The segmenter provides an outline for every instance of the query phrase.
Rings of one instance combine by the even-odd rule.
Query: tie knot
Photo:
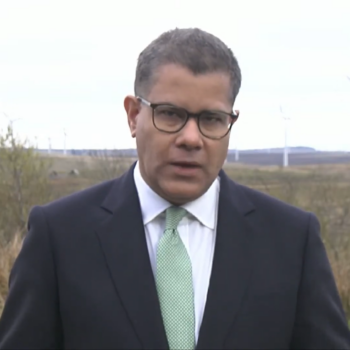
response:
[[[173,207],[169,207],[166,211],[166,225],[165,229],[167,230],[168,229],[172,230],[177,229],[177,227],[182,218],[186,215],[186,211],[184,208],[175,206],[171,206]]]

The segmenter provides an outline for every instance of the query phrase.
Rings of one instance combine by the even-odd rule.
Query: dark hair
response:
[[[226,46],[220,39],[211,34],[197,28],[182,29],[176,28],[176,29],[165,32],[153,41],[140,53],[137,64],[134,88],[136,95],[148,95],[154,81],[154,72],[161,66],[165,64],[177,64],[188,69],[195,75],[216,72],[223,72],[229,74],[231,83],[230,99],[233,104],[241,86],[241,72],[237,61],[231,49]]]

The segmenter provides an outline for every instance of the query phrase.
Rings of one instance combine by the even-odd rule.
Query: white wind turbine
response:
[[[284,121],[285,135],[284,153],[283,158],[283,165],[284,167],[288,167],[289,165],[289,158],[288,139],[288,123],[290,119],[290,118],[284,115],[281,104],[280,106],[280,112]]]
[[[9,122],[12,130],[13,128],[13,126],[14,122],[15,122],[22,119],[22,118],[11,119],[5,112],[2,112],[5,117]]]
[[[65,156],[67,152],[66,147],[66,142],[67,136],[66,129],[63,129],[64,139],[64,147],[63,152]]]
[[[236,141],[235,156],[235,161],[238,162],[239,160],[239,147],[238,136],[237,127],[236,130],[236,138],[235,143]]]

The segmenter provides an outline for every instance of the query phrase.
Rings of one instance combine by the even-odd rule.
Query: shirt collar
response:
[[[139,162],[137,162],[134,171],[134,180],[138,193],[144,225],[146,225],[172,205],[152,190],[144,180],[141,175],[139,167]],[[217,208],[220,187],[219,176],[213,183],[207,191],[207,192],[197,199],[182,206],[184,208],[193,216],[204,225],[211,229],[215,228]]]

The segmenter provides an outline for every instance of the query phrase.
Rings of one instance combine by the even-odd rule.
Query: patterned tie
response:
[[[156,279],[157,287],[163,320],[170,350],[191,350],[195,349],[195,325],[194,298],[191,262],[186,249],[181,239],[177,230],[177,226],[186,213],[186,210],[180,207],[169,207],[166,212],[166,227],[163,235],[159,242],[157,250],[157,270]]]

